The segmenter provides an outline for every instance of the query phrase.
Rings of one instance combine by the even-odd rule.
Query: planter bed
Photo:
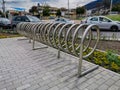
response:
[[[118,73],[120,73],[120,55],[119,57],[120,53],[120,41],[116,41],[104,40],[100,40],[99,45],[98,43],[97,49],[93,54],[86,59],[88,61],[94,63],[103,67],[109,69]]]

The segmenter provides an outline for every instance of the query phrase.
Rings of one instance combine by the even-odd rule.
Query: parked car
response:
[[[50,16],[49,19],[52,20],[50,19],[55,19],[55,17],[54,16]]]
[[[9,19],[5,18],[0,18],[0,29],[10,29],[11,27],[11,23]]]
[[[12,20],[12,28],[15,29],[17,24],[21,22],[31,22],[35,23],[40,22],[42,21],[38,18],[34,16],[28,15],[24,15],[26,16],[15,16]]]
[[[55,23],[64,23],[73,24],[76,23],[72,20],[64,18],[57,18],[52,22]]]
[[[120,22],[116,21],[114,21],[104,16],[94,16],[92,17],[88,17],[81,21],[81,23],[91,24],[95,24],[99,26],[100,29],[109,30],[115,31],[120,30]]]

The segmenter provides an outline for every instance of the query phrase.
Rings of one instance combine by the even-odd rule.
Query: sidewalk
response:
[[[32,50],[32,44],[27,42],[29,41],[27,40],[16,40],[25,37],[19,37],[21,38],[16,38],[0,39],[0,90],[120,90],[120,74],[110,71],[101,67],[98,69],[80,78],[77,78],[76,74],[77,74],[78,59],[67,54],[62,54],[60,59],[57,59],[57,57],[54,49],[50,48],[43,49],[37,50]],[[83,70],[95,65],[83,60]],[[38,45],[37,43],[37,47],[40,47],[44,45]]]

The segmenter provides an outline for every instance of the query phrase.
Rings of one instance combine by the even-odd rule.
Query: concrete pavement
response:
[[[120,74],[118,74],[109,70],[105,69],[101,67],[98,69],[80,78],[77,78],[76,73],[77,75],[78,58],[76,58],[70,55],[63,53],[62,54],[60,59],[57,59],[56,50],[51,48],[42,49],[38,50],[32,50],[32,44],[27,42],[29,41],[27,40],[16,40],[25,37],[19,37],[21,38],[16,38],[0,39],[0,90],[120,90]],[[83,71],[95,65],[83,60]],[[40,47],[45,46],[41,44],[37,44],[36,47]]]

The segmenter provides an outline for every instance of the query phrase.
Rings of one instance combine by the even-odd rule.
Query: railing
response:
[[[82,72],[82,62],[83,58],[86,58],[92,54],[96,48],[97,45],[99,41],[99,36],[100,34],[98,26],[97,26],[93,24],[89,25],[83,24],[72,24],[54,23],[27,23],[23,22],[25,23],[20,23],[17,25],[17,29],[18,33],[28,38],[30,41],[33,40],[33,50],[35,50],[35,41],[37,41],[51,47],[58,49],[58,58],[60,58],[60,51],[62,51],[76,56],[79,57],[79,63],[78,72],[78,76],[82,76],[85,75],[90,72],[98,68],[97,64],[96,66],[86,71]],[[93,31],[94,33],[94,35],[93,35]],[[91,29],[94,29],[94,31],[93,30]],[[96,37],[92,37],[94,36],[95,36]],[[44,46],[43,48],[45,48]]]

